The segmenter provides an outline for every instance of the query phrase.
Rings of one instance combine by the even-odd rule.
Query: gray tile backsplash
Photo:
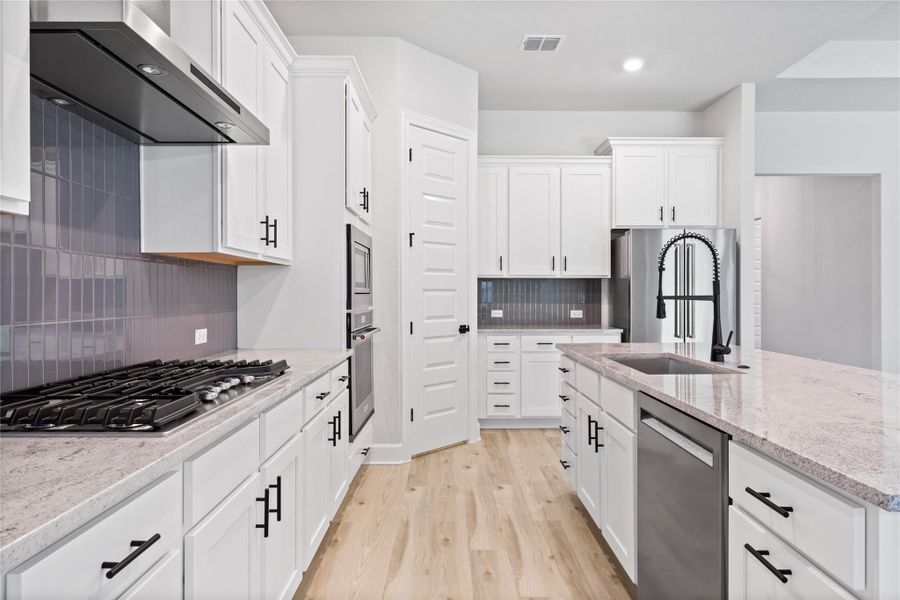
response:
[[[208,264],[140,253],[139,147],[39,97],[32,96],[31,119],[32,202],[29,217],[0,214],[0,392],[153,359],[192,358],[236,347],[236,267]],[[194,346],[194,328],[208,328],[208,343]]]
[[[503,328],[550,328],[554,327],[569,328],[597,328],[605,325],[606,307],[606,282],[601,279],[478,279],[478,326],[483,329],[492,327]],[[572,309],[583,311],[583,318],[569,318]],[[503,318],[491,318],[491,311],[497,309],[503,310]]]

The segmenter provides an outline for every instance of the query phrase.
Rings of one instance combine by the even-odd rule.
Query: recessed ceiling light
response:
[[[234,124],[229,122],[223,121],[218,121],[220,122],[215,122],[216,127],[220,128],[221,129],[226,130],[230,129],[234,127]]]
[[[156,76],[165,75],[166,71],[160,67],[156,65],[150,64],[140,64],[137,68],[144,73],[149,75]]]
[[[62,97],[50,97],[49,100],[53,103],[59,106],[69,106],[74,103]]]
[[[622,67],[625,71],[632,72],[638,71],[643,68],[644,64],[644,59],[636,57],[634,58],[629,58],[623,62]]]

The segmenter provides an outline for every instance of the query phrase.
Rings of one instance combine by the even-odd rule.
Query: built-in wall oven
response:
[[[350,361],[350,421],[349,426],[351,441],[374,413],[374,404],[373,335],[380,330],[373,323],[372,264],[372,238],[357,227],[347,224],[347,347],[353,351]]]

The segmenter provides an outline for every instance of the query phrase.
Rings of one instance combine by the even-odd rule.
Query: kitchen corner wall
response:
[[[478,329],[503,328],[600,328],[606,320],[606,286],[603,279],[500,279],[478,279]],[[570,310],[583,310],[583,317],[579,319],[570,318]],[[491,310],[503,310],[503,318],[491,317]]]
[[[0,215],[0,392],[154,359],[193,358],[236,347],[236,268],[149,255],[140,253],[140,147],[34,95],[31,100],[31,214],[27,217]],[[208,343],[194,346],[195,328],[208,328]]]

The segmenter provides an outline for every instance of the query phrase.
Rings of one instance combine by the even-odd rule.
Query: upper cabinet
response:
[[[263,4],[246,0],[206,0],[188,3],[173,3],[170,16],[172,39],[197,55],[197,59],[237,101],[258,116],[270,131],[270,144],[258,146],[144,146],[142,150],[142,251],[231,264],[290,264],[293,254],[291,161],[291,111],[290,66],[295,54]]]
[[[608,277],[610,273],[610,229],[609,206],[611,172],[609,158],[499,157],[481,157],[478,179],[478,231],[477,236],[478,276],[483,277]]]
[[[29,214],[30,190],[30,130],[29,126],[30,98],[29,39],[30,23],[28,2],[4,2],[0,3],[0,110],[2,117],[0,124],[0,211],[23,215]]]
[[[371,123],[366,110],[352,85],[347,85],[345,99],[346,176],[347,185],[345,199],[346,208],[365,223],[371,223],[372,206],[371,181]]]
[[[597,155],[612,155],[612,223],[614,228],[673,227],[713,227],[719,225],[719,210],[721,194],[721,157],[724,138],[611,138],[597,149]]]

